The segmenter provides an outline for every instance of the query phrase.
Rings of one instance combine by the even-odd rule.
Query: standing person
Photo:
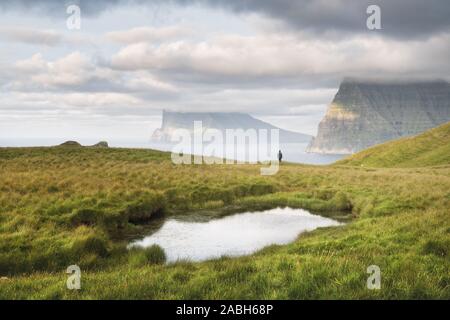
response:
[[[281,163],[283,155],[282,154],[281,150],[279,150],[278,155],[278,159],[280,163]]]

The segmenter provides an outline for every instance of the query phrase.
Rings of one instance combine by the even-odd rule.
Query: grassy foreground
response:
[[[418,167],[429,166],[446,165],[450,164],[450,122],[413,137],[408,137],[378,145],[367,149],[338,162],[338,164],[357,165],[375,167]]]
[[[257,299],[367,298],[400,299],[429,298],[450,299],[450,166],[444,162],[438,167],[406,168],[373,168],[346,165],[324,166],[310,166],[283,164],[277,176],[259,176],[259,166],[245,165],[172,165],[169,154],[146,150],[57,147],[0,149],[0,290],[0,299],[218,299],[252,298]],[[227,258],[200,263],[181,262],[170,265],[162,265],[163,258],[157,247],[150,250],[126,250],[126,239],[145,230],[145,224],[157,215],[186,214],[206,215],[221,214],[242,210],[272,208],[277,206],[300,207],[327,215],[352,217],[350,222],[342,227],[323,228],[302,235],[292,244],[267,248],[251,256],[231,259]],[[74,292],[66,288],[66,267],[73,263],[82,268],[82,289]],[[371,265],[379,265],[382,273],[381,290],[368,290],[366,268]]]

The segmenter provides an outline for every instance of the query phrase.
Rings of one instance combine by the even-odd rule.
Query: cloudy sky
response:
[[[400,79],[450,79],[450,2],[446,0],[316,0],[222,0],[148,0],[73,1],[55,0],[0,1],[0,145],[30,145],[60,142],[67,139],[76,139],[84,143],[107,140],[114,145],[143,145],[160,123],[162,110],[245,112],[284,128],[315,135],[318,123],[344,77]],[[381,10],[381,30],[367,30],[367,6],[377,4]],[[72,31],[67,28],[67,6],[77,4],[81,10],[81,29]]]

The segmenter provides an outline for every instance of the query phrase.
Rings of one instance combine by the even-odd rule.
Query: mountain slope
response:
[[[233,113],[217,112],[173,112],[163,111],[162,127],[153,133],[152,140],[166,143],[171,141],[173,132],[177,129],[186,129],[193,132],[194,126],[194,121],[202,121],[202,125],[203,129],[216,129],[224,132],[228,129],[241,129],[245,130],[252,129],[256,130],[263,129],[269,130],[274,129],[279,129],[280,139],[281,143],[293,142],[297,143],[308,142],[311,140],[312,136],[300,133],[290,131],[278,128],[266,122],[254,118],[248,114],[232,112]]]
[[[428,131],[419,135],[412,137],[408,137],[378,145],[353,155],[336,163],[336,164],[355,165],[373,167],[422,167],[429,166],[450,165],[450,122]]]
[[[408,82],[344,80],[339,89],[325,116],[319,125],[318,135],[313,139],[308,148],[308,152],[349,154],[357,152],[377,144],[407,136],[412,136],[450,121],[450,84],[443,81],[421,82]]]

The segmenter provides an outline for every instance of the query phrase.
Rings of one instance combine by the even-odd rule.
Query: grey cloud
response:
[[[361,33],[376,32],[384,36],[403,38],[410,38],[423,37],[450,30],[450,2],[446,0],[360,0],[356,1],[344,0],[323,1],[303,0],[280,0],[276,1],[270,0],[149,0],[99,0],[95,1],[81,0],[70,1],[48,0],[19,0],[0,3],[0,7],[5,10],[16,9],[29,11],[30,9],[48,14],[65,14],[65,7],[69,4],[77,3],[81,6],[83,14],[90,16],[94,16],[115,6],[136,5],[134,4],[156,6],[164,4],[172,4],[185,5],[200,4],[227,9],[239,13],[260,13],[285,22],[290,26],[303,31],[307,30],[316,33]],[[379,5],[382,12],[382,30],[376,31],[369,31],[366,27],[367,16],[366,11],[367,7],[372,4]]]
[[[56,45],[60,43],[62,39],[61,35],[58,32],[50,30],[38,30],[29,28],[19,27],[0,27],[0,40],[18,42],[30,44],[34,44],[52,46]]]
[[[96,1],[84,0],[17,0],[15,1],[4,1],[0,2],[0,9],[5,10],[3,11],[13,10],[29,12],[33,12],[39,14],[43,14],[55,16],[63,15],[66,16],[66,7],[73,4],[82,6],[83,14],[90,16],[94,16],[108,9],[121,4],[131,3],[135,1],[115,0],[100,0]]]
[[[419,37],[450,30],[450,2],[446,0],[360,0],[356,1],[344,0],[324,1],[304,0],[300,1],[284,0],[273,1],[269,0],[248,0],[244,1],[234,0],[207,1],[213,5],[226,7],[237,12],[260,12],[277,19],[282,20],[299,29],[322,33],[328,32],[371,33],[376,32],[382,35],[404,38]],[[382,30],[376,31],[369,31],[366,27],[366,20],[368,16],[365,11],[369,5],[378,5],[381,10]]]

